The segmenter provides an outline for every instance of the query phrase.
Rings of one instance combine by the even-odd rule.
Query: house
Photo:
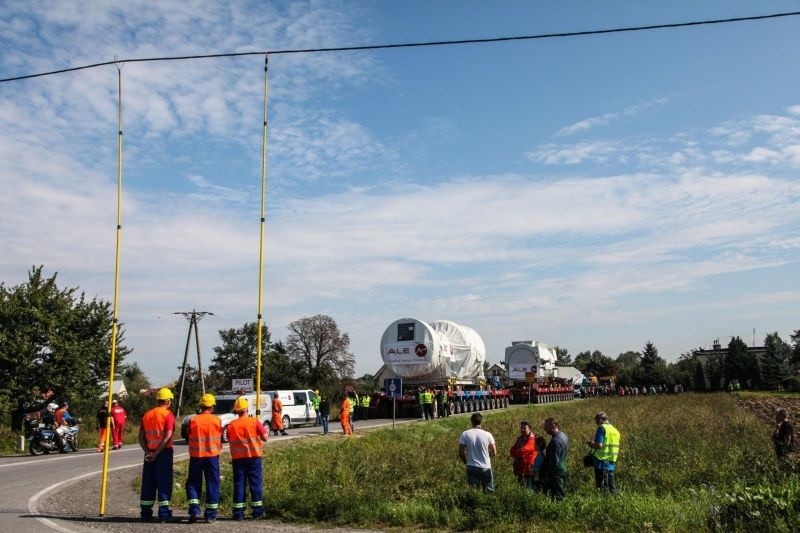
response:
[[[127,397],[128,393],[124,384],[123,380],[121,376],[116,376],[114,379],[113,386],[112,397],[123,399]],[[102,399],[106,398],[108,395],[109,381],[101,381],[99,384],[101,388],[102,392],[99,398]]]

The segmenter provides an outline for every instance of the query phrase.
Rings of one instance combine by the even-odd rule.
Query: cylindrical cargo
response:
[[[557,358],[554,350],[546,346],[546,344],[534,341],[514,341],[511,346],[506,348],[505,353],[505,360],[508,377],[515,381],[523,381],[532,374],[537,377],[542,377],[552,372],[555,367]]]
[[[485,346],[480,336],[471,328],[444,320],[427,323],[413,318],[405,318],[394,321],[385,331],[381,340],[381,354],[384,362],[396,376],[403,378],[420,378],[434,374],[439,377],[461,379],[483,379],[483,366],[486,356]]]

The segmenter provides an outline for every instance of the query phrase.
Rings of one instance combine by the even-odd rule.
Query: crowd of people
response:
[[[657,385],[626,386],[610,384],[600,384],[587,386],[580,389],[581,398],[608,396],[655,396],[663,394],[678,394],[684,391],[682,384],[669,385],[665,384]]]
[[[551,417],[544,419],[543,432],[550,436],[549,442],[541,435],[537,435],[528,421],[520,422],[520,434],[508,453],[513,460],[513,471],[520,485],[528,489],[543,492],[555,500],[563,499],[566,495],[567,471],[567,456],[569,449],[569,439],[557,419]],[[459,441],[459,456],[466,467],[467,484],[488,492],[494,492],[494,476],[490,459],[497,456],[497,446],[493,435],[482,427],[483,417],[482,413],[473,413],[471,417],[472,427],[461,434]],[[593,440],[585,442],[592,451],[589,461],[594,470],[596,488],[611,494],[616,494],[615,473],[620,444],[620,433],[609,421],[608,414],[599,411],[594,418],[596,428]]]

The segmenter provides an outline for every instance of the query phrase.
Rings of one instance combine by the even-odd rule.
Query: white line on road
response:
[[[71,484],[85,478],[100,474],[102,474],[102,470],[99,470],[78,476],[68,480],[61,481],[43,489],[31,497],[28,502],[28,508],[30,513],[40,522],[44,525],[62,533],[76,533],[75,531],[62,526],[45,517],[39,515],[37,505],[40,498],[66,484]],[[127,465],[108,469],[107,472],[111,472],[136,467],[140,467],[142,463],[134,463],[136,464]],[[180,458],[188,456],[188,452],[181,454],[175,455],[174,458]]]

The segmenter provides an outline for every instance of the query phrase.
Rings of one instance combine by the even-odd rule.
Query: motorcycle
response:
[[[72,420],[70,425],[66,426],[67,431],[60,436],[52,426],[44,423],[41,419],[26,417],[26,431],[31,455],[38,456],[57,451],[60,453],[66,453],[71,450],[77,453],[78,449],[78,440],[79,420]]]

